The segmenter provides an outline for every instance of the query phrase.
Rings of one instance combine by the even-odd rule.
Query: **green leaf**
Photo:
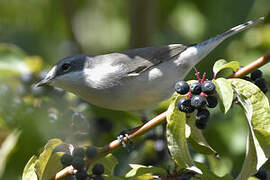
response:
[[[217,158],[212,156],[208,156],[207,158],[209,169],[211,169],[212,172],[218,176],[222,177],[231,172],[233,168],[233,163],[231,158],[230,157],[222,156],[222,158]]]
[[[126,180],[126,178],[118,176],[112,176],[104,175],[103,177],[107,180]]]
[[[204,154],[208,154],[215,155],[216,157],[217,153],[207,142],[203,135],[202,131],[195,126],[196,116],[195,118],[195,113],[191,113],[193,114],[188,115],[186,119],[187,123],[189,126],[191,130],[191,134],[188,139],[188,141],[193,148],[198,152]]]
[[[197,175],[199,176],[201,180],[218,180],[216,179],[221,180],[233,180],[234,178],[229,175],[229,174],[222,177],[220,177],[216,175],[211,171],[210,170],[206,165],[202,163],[196,162],[196,166],[202,171],[202,174],[201,175]]]
[[[21,50],[17,47],[13,45],[9,44],[0,44],[0,74],[1,76],[5,75],[6,76],[13,75],[17,75],[21,73],[29,73],[30,71],[29,67],[28,67],[26,62],[24,61],[26,56],[26,54]]]
[[[17,58],[23,59],[26,55],[21,49],[16,46],[12,44],[10,44],[0,43],[0,58],[1,60],[5,60],[7,61],[14,58],[16,59]]]
[[[226,60],[222,59],[217,61],[216,61],[213,67],[213,70],[214,74],[217,74],[224,69],[229,68],[233,70],[234,72],[239,69],[240,65],[241,64],[237,61],[235,61],[227,62]]]
[[[62,153],[56,152],[54,152],[54,150],[58,145],[62,144],[62,141],[59,139],[51,139],[45,146],[44,150],[43,151],[40,155],[35,166],[36,172],[37,175],[39,180],[46,180],[48,179],[60,170],[61,170],[62,166],[60,162],[60,157]]]
[[[145,175],[138,176],[133,179],[134,180],[150,180],[157,179],[152,176],[154,175],[148,174],[143,174]]]
[[[36,164],[38,159],[37,156],[32,156],[26,165],[23,171],[22,180],[38,180],[37,174],[36,174],[35,170],[35,166]]]
[[[124,176],[127,178],[132,178],[148,174],[153,175],[160,175],[164,176],[167,175],[167,171],[165,169],[151,166],[145,166],[137,164],[130,164],[130,165],[132,169]]]
[[[218,93],[220,101],[221,101],[224,108],[221,108],[221,109],[225,114],[230,109],[233,99],[233,89],[231,84],[227,79],[223,78],[218,78],[218,79],[211,81],[215,84],[217,93]]]
[[[251,175],[256,173],[259,169],[267,160],[269,156],[270,148],[270,110],[269,103],[267,98],[264,94],[257,86],[250,82],[240,79],[230,79],[229,81],[231,82],[235,92],[236,92],[239,101],[244,108],[247,119],[249,130],[249,134],[247,140],[247,147],[245,160],[240,174],[237,179],[242,180],[247,179]]]
[[[12,152],[16,145],[20,135],[20,131],[16,130],[15,130],[10,134],[8,135],[1,145],[0,152],[0,179],[4,172],[7,160],[9,156]]]
[[[92,172],[92,169],[94,165],[98,163],[103,164],[105,170],[104,174],[109,176],[114,174],[113,173],[115,167],[118,163],[118,160],[111,154],[109,154],[104,157],[103,157],[92,163],[91,164],[90,169],[89,167],[89,172]]]
[[[176,93],[175,93],[172,98],[171,104],[170,105],[167,111],[167,136],[168,148],[172,157],[175,161],[178,164],[179,168],[184,168],[191,169],[199,173],[202,173],[199,169],[195,167],[188,149],[186,135],[186,114],[178,110],[176,106],[177,101],[182,97]]]
[[[253,177],[249,177],[248,180],[261,180],[259,178],[252,176]]]

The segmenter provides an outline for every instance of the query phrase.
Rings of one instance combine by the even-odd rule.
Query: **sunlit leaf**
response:
[[[270,140],[269,142],[270,134],[270,110],[269,103],[267,98],[264,94],[257,86],[250,82],[240,79],[229,79],[237,95],[239,101],[244,108],[247,119],[249,129],[249,133],[247,141],[246,157],[240,174],[237,179],[242,180],[247,179],[251,175],[256,173],[259,169],[267,160],[269,156],[270,148]]]
[[[247,179],[249,180],[261,180],[259,178],[252,176]]]
[[[219,59],[221,60],[216,61],[213,67],[213,71],[216,75],[218,71],[222,66],[223,66],[229,62],[223,59]]]
[[[217,153],[207,142],[203,135],[202,131],[195,126],[196,116],[195,118],[195,113],[193,113],[186,117],[188,126],[189,124],[189,126],[191,130],[191,134],[189,138],[188,137],[188,141],[193,148],[198,152],[204,154],[211,154],[216,156],[217,154]]]
[[[39,180],[46,180],[48,179],[61,169],[60,157],[59,153],[54,153],[54,150],[57,146],[61,144],[63,142],[59,139],[51,139],[45,146],[43,151],[38,158],[37,162],[35,166],[37,175]]]
[[[93,172],[91,171],[94,165],[98,163],[103,164],[105,170],[104,174],[106,175],[110,175],[108,176],[112,175],[115,167],[118,163],[118,160],[111,154],[106,155],[105,157],[103,157],[92,163],[90,169],[89,167],[89,172]]]
[[[137,164],[130,164],[131,169],[132,168],[125,176],[127,178],[129,178],[141,176],[147,174],[153,175],[153,174],[157,175],[161,175],[163,176],[167,175],[167,173],[165,169],[151,166],[145,166]]]
[[[233,163],[231,158],[230,157],[222,156],[221,158],[217,158],[212,156],[208,156],[207,159],[209,166],[209,167],[214,174],[221,177],[231,173],[231,172],[233,168]]]
[[[37,174],[36,174],[35,170],[35,166],[38,158],[36,157],[38,156],[32,156],[26,165],[23,171],[22,180],[38,180]]]
[[[214,74],[217,74],[224,69],[229,68],[233,70],[235,72],[238,68],[239,70],[240,64],[238,61],[234,61],[228,62],[226,60],[222,59],[217,61],[216,61],[213,67],[213,70]]]
[[[26,55],[21,49],[16,46],[12,44],[8,44],[2,43],[0,45],[0,54],[1,60],[7,60],[7,61],[13,58],[19,58],[23,59]]]
[[[194,165],[187,145],[186,132],[186,114],[178,110],[176,106],[177,101],[182,97],[177,94],[176,92],[173,96],[171,103],[167,111],[167,136],[168,148],[172,157],[175,161],[178,164],[179,168],[193,168],[196,172],[201,173],[199,169],[197,169]]]
[[[223,78],[218,78],[218,79],[211,81],[215,84],[217,93],[218,93],[219,98],[223,106],[222,106],[221,110],[225,113],[230,109],[233,99],[233,90],[231,84],[227,79]]]
[[[153,180],[154,179],[153,175],[149,174],[143,174],[145,175],[138,176],[133,179],[134,180]],[[155,179],[156,179],[156,178],[155,177]]]
[[[3,142],[0,147],[0,178],[1,178],[4,172],[7,160],[9,156],[12,152],[16,145],[20,135],[20,131],[16,130],[15,130],[10,134],[9,134]]]
[[[27,65],[24,60],[26,56],[26,54],[21,50],[17,47],[13,45],[7,44],[0,44],[0,75],[11,75],[23,73],[29,73],[30,71],[29,67]]]
[[[229,174],[222,177],[220,177],[214,174],[206,165],[202,163],[196,162],[196,166],[202,171],[202,174],[200,175],[196,175],[200,178],[198,179],[205,180],[233,180],[234,178],[229,175]]]

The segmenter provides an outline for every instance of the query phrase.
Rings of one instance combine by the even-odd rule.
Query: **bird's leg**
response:
[[[146,123],[147,123],[150,118],[148,116],[149,113],[145,111],[135,111],[137,112],[133,112],[137,114],[141,117],[141,120],[143,124],[139,126],[134,128],[125,130],[121,132],[119,136],[118,135],[117,140],[121,143],[123,148],[126,148],[126,146],[129,152],[130,147],[133,147],[130,145],[133,145],[133,142],[130,140],[129,135],[136,131],[138,129]],[[124,140],[125,136],[128,140],[126,143]]]
[[[123,148],[127,148],[127,151],[131,151],[130,150],[133,146],[134,143],[133,142],[129,137],[129,134],[131,134],[137,130],[137,129],[141,127],[142,126],[138,126],[138,127],[122,131],[118,137],[117,135],[117,139],[121,144]],[[128,140],[126,143],[124,140],[125,136]]]

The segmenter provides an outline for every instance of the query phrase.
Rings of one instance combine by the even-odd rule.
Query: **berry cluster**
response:
[[[250,78],[249,76],[245,76],[242,78],[248,81],[252,82],[259,87],[262,92],[267,93],[269,89],[268,84],[265,78],[263,78],[263,73],[262,71],[258,69],[258,70],[253,71],[250,75]]]
[[[93,168],[92,169],[92,173],[91,175],[87,173],[87,169],[85,167],[86,163],[85,158],[92,160],[98,155],[98,151],[96,147],[92,146],[88,146],[86,149],[80,148],[75,148],[72,153],[72,155],[68,154],[66,154],[62,155],[61,159],[60,159],[63,166],[63,168],[72,165],[77,171],[75,175],[76,179],[79,180],[85,180],[88,178],[90,178],[94,180],[104,180],[103,176],[102,175],[104,172],[104,166],[101,164],[95,164]]]
[[[210,117],[210,113],[206,108],[206,107],[213,108],[217,106],[218,102],[217,98],[215,95],[215,85],[211,82],[213,81],[207,80],[205,82],[205,75],[204,75],[202,80],[199,80],[190,85],[186,82],[184,81],[180,81],[176,83],[175,87],[175,91],[180,94],[183,95],[187,95],[187,98],[182,98],[178,101],[177,105],[179,110],[186,113],[191,113],[195,111],[195,109],[197,109],[196,120],[196,127],[200,129],[205,129],[207,126],[208,121]]]

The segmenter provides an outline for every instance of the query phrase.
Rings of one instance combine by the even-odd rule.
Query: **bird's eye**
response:
[[[65,72],[69,71],[69,70],[71,67],[72,66],[68,63],[66,63],[62,65],[61,68],[63,72]]]

